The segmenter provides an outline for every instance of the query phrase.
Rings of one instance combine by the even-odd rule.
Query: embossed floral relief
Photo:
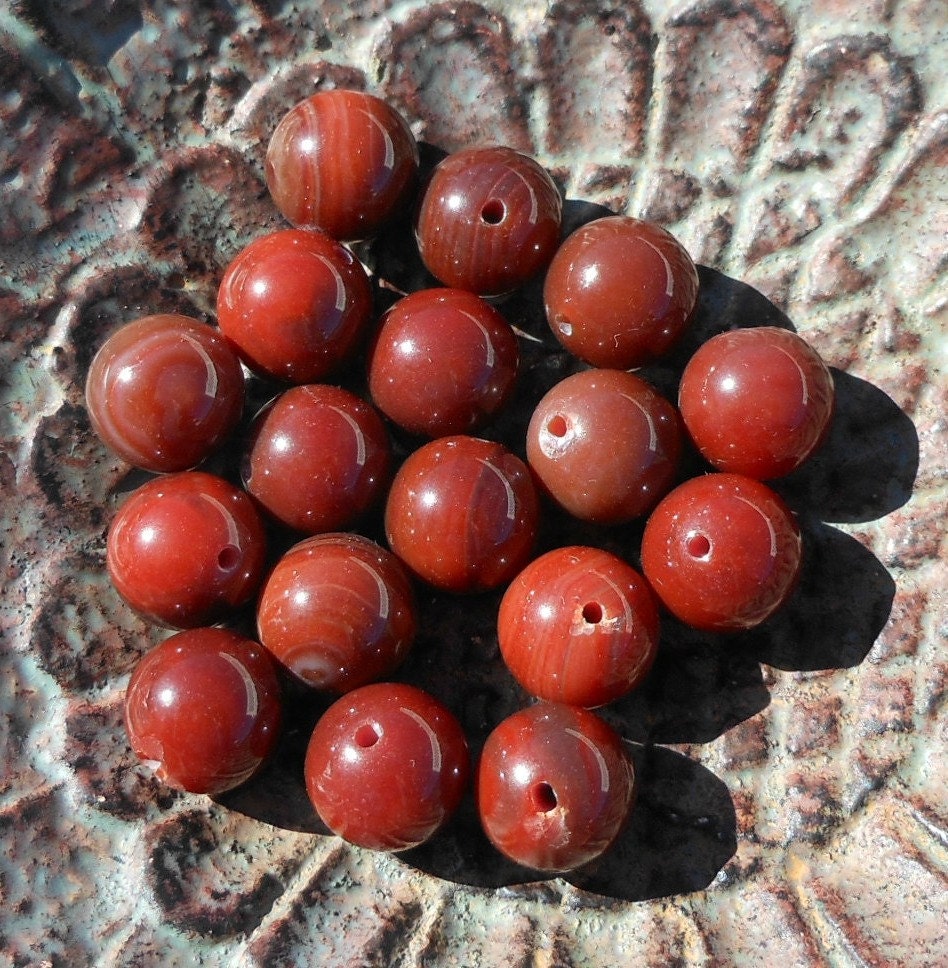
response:
[[[3,354],[0,490],[5,502],[2,627],[12,656],[0,695],[5,780],[0,784],[0,882],[17,927],[1,950],[21,962],[41,951],[64,962],[191,963],[277,964],[320,952],[324,964],[506,964],[519,958],[595,966],[633,955],[646,962],[820,964],[855,954],[868,964],[926,964],[944,942],[940,845],[945,835],[945,590],[944,481],[947,464],[944,376],[948,246],[948,109],[936,50],[948,44],[948,20],[936,5],[697,0],[603,4],[577,0],[550,3],[242,2],[216,5],[18,1],[0,14],[0,172],[7,215],[0,222]],[[604,715],[627,736],[644,785],[637,813],[609,861],[573,880],[534,881],[490,855],[469,810],[439,845],[401,859],[367,855],[330,838],[310,816],[296,762],[316,709],[290,721],[280,766],[220,803],[170,793],[129,755],[120,718],[126,674],[156,636],[119,601],[102,574],[103,536],[111,510],[138,480],[94,440],[82,407],[82,386],[93,351],[119,323],[159,308],[212,319],[220,271],[245,242],[280,224],[261,179],[266,139],[284,109],[324,87],[363,87],[393,100],[434,153],[489,140],[534,153],[553,171],[579,218],[605,209],[653,218],[672,228],[703,266],[701,328],[781,319],[803,333],[836,368],[839,412],[824,454],[784,485],[803,518],[809,570],[785,614],[739,646],[672,627],[650,683]],[[486,604],[466,610],[434,604],[410,675],[442,692],[477,736],[518,702],[499,664]],[[551,382],[564,366],[527,295],[505,306],[522,330],[530,387]],[[912,930],[890,915],[889,884],[912,910]],[[452,674],[459,657],[477,670],[462,681]],[[620,547],[635,535],[619,531],[605,539]],[[47,885],[31,903],[28,884]]]

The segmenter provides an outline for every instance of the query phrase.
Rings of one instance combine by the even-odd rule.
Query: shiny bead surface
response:
[[[626,521],[646,513],[672,485],[681,453],[681,424],[674,406],[643,380],[624,371],[591,369],[567,377],[548,391],[534,411],[527,432],[527,455],[529,464],[550,496],[569,513],[583,520],[606,523]]]
[[[107,538],[107,567],[117,591],[140,615],[172,628],[190,628],[215,623],[253,598],[262,580],[265,561],[265,536],[261,520],[249,496],[220,477],[195,470],[155,479],[133,492],[114,517]]]
[[[217,301],[218,325],[244,362],[256,373],[286,382],[300,384],[319,381],[346,360],[355,349],[371,317],[373,302],[369,279],[363,267],[349,250],[323,233],[287,230],[260,237],[240,252],[226,269],[219,288]]]
[[[406,850],[428,840],[458,807],[469,776],[469,755],[463,731],[452,713],[434,697],[411,685],[379,683],[358,688],[337,701],[318,721],[308,747],[305,765],[306,788],[317,813],[331,830],[352,843],[372,849],[392,851]]]
[[[550,265],[544,284],[544,299],[547,319],[555,336],[566,349],[592,365],[623,370],[638,367],[664,354],[675,344],[689,322],[698,298],[698,277],[694,262],[678,240],[658,225],[629,217],[615,215],[590,222],[573,232],[558,249]]]
[[[291,674],[312,687],[341,693],[389,675],[402,662],[412,643],[418,621],[411,582],[399,561],[390,552],[360,535],[333,533],[307,539],[290,549],[277,563],[263,587],[256,616],[261,643]]]
[[[656,602],[645,580],[633,567],[609,552],[589,547],[573,546],[552,550],[529,564],[513,581],[503,596],[498,615],[498,634],[501,653],[512,674],[528,692],[543,699],[593,708],[613,701],[639,685],[651,668],[658,644],[659,620]]]
[[[592,712],[575,706],[541,703],[513,714],[497,726],[485,743],[477,774],[477,801],[482,824],[489,839],[503,853],[518,863],[542,871],[565,871],[584,865],[604,853],[621,830],[633,803],[635,778],[632,764],[617,733]]]
[[[419,161],[418,148],[407,122],[396,110],[383,101],[367,93],[343,89],[318,92],[293,107],[278,124],[269,143],[265,167],[266,179],[272,198],[285,217],[295,226],[319,229],[342,241],[371,237],[404,206],[415,183]]]
[[[772,326],[725,331],[702,345],[692,357],[683,372],[678,399],[686,428],[703,456],[718,469],[765,480],[782,476],[799,467],[824,440],[834,409],[834,379],[817,352],[795,333]]]
[[[500,313],[479,297],[464,290],[441,288],[418,291],[400,300],[385,315],[369,356],[369,389],[374,402],[394,422],[413,433],[433,437],[469,432],[483,425],[507,402],[513,389],[518,367],[518,346],[512,329]]]
[[[644,575],[669,611],[685,623],[708,631],[733,631],[754,627],[774,613],[794,589],[801,562],[801,535],[795,519],[783,500],[766,485],[742,475],[714,473],[688,480],[664,497],[648,519],[642,540],[641,559]]]
[[[370,404],[342,388],[319,384],[291,388],[269,404],[253,421],[242,467],[243,483],[249,493],[276,519],[288,527],[307,534],[339,530],[350,526],[377,501],[390,477],[391,450],[389,438],[381,417]]]
[[[244,379],[237,356],[215,329],[195,319],[179,315],[164,314],[145,317],[120,328],[100,347],[91,364],[86,383],[86,401],[92,428],[112,451],[134,466],[159,473],[187,470],[200,462],[230,435],[240,418],[243,409]]]
[[[549,174],[530,157],[505,147],[482,147],[462,150],[445,158],[435,169],[422,198],[416,221],[416,233],[421,257],[429,271],[445,285],[469,290],[482,295],[496,295],[511,291],[546,268],[559,242],[562,212],[562,199]]]
[[[247,781],[275,749],[281,718],[280,689],[275,667],[265,650],[257,643],[221,628],[201,628],[175,634],[146,654],[135,669],[127,687],[124,710],[127,734],[136,756],[153,767],[158,778],[176,788],[194,793],[220,794]]]
[[[465,436],[436,439],[410,455],[394,478],[386,506],[385,525],[389,545],[414,573],[436,587],[453,592],[476,592],[494,588],[511,579],[527,561],[535,540],[538,518],[538,501],[529,471],[522,461],[500,444]]]

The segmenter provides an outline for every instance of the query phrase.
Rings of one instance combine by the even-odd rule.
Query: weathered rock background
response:
[[[948,951],[948,640],[946,514],[948,487],[948,4],[943,0],[711,0],[553,3],[257,0],[174,3],[169,0],[9,0],[0,7],[0,635],[0,963],[12,965],[458,965],[937,965]],[[137,658],[159,637],[120,604],[103,573],[104,530],[120,497],[142,478],[107,454],[88,429],[81,389],[93,351],[116,326],[148,312],[180,311],[211,319],[219,274],[242,244],[281,223],[260,180],[266,141],[280,114],[310,91],[333,86],[363,87],[393,100],[432,150],[501,141],[536,154],[562,184],[572,225],[606,207],[666,223],[704,266],[696,335],[766,321],[796,327],[837,369],[839,409],[830,442],[811,466],[780,485],[805,527],[808,571],[787,611],[749,637],[719,640],[667,624],[661,657],[645,689],[603,713],[628,739],[643,783],[637,813],[614,854],[595,871],[543,882],[505,864],[481,840],[470,805],[433,845],[399,858],[366,854],[327,836],[307,806],[299,769],[307,733],[321,705],[297,696],[279,762],[255,782],[218,803],[165,790],[129,754],[121,725],[122,689]],[[478,746],[491,726],[523,700],[500,665],[491,621],[497,596],[459,602],[424,596],[425,631],[404,674],[453,705]],[[526,367],[518,407],[490,433],[516,446],[532,401],[571,366],[548,335],[534,287],[501,307],[521,332]],[[407,248],[394,237],[364,248],[363,258],[397,286],[418,284]],[[543,541],[594,540],[635,557],[638,527],[598,533],[549,521]],[[671,394],[688,346],[649,376]]]

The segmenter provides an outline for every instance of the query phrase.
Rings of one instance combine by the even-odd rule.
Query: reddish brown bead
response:
[[[408,577],[396,556],[360,535],[332,533],[307,539],[290,549],[274,567],[261,593],[257,616],[260,641],[287,670],[309,686],[341,693],[387,676],[404,660],[414,638],[417,621],[413,591]]]
[[[269,143],[266,160],[266,181],[274,201],[285,217],[295,226],[319,229],[340,240],[355,240],[373,236],[405,203],[415,183],[419,161],[418,148],[407,122],[394,108],[370,94],[349,90],[320,91],[293,107],[278,124]]]
[[[560,247],[550,265],[544,285],[544,298],[547,318],[554,335],[566,349],[595,366],[628,369],[640,366],[667,352],[680,337],[692,315],[697,300],[698,282],[697,270],[689,254],[671,234],[655,224],[628,217],[614,216],[590,222],[573,232]]]
[[[722,333],[702,345],[689,361],[682,376],[679,395],[682,416],[687,428],[702,455],[719,470],[743,474],[759,479],[780,477],[798,468],[823,441],[832,418],[835,391],[832,376],[817,352],[795,333],[774,327],[758,327]]]
[[[134,466],[158,473],[187,470],[199,463],[231,433],[241,416],[245,383],[238,359],[221,335],[213,328],[197,320],[180,315],[164,314],[145,317],[120,328],[102,345],[91,363],[86,384],[86,401],[92,427],[110,449]]]
[[[226,269],[217,296],[218,325],[246,364],[257,373],[287,382],[299,384],[318,381],[331,372],[354,351],[371,317],[373,302],[370,284],[364,268],[349,250],[323,233],[287,230],[261,237],[242,250]]]
[[[202,472],[192,471],[156,479],[137,489],[120,508],[109,529],[107,544],[107,565],[114,585],[124,599],[144,617],[173,628],[189,628],[213,624],[254,597],[262,580],[265,561],[265,536],[260,517],[248,495],[219,477]]]
[[[756,480],[737,474],[713,473],[688,480],[668,494],[650,515],[642,538],[641,559],[644,574],[664,605],[680,620],[699,629],[725,632],[755,627],[775,612],[794,589],[801,564],[801,534],[791,511],[775,492]]]
[[[375,403],[391,420],[413,433],[434,437],[467,432],[480,427],[506,403],[514,387],[518,363],[518,349],[515,334],[501,314],[478,296],[463,290],[442,288],[418,291],[400,300],[386,313],[369,357],[369,389]]]
[[[271,402],[254,420],[242,468],[244,487],[275,518],[290,528],[309,534],[339,530],[351,526],[379,497],[390,476],[391,453],[389,437],[381,417],[370,404],[342,388],[324,385],[293,387]]]
[[[605,523],[623,522],[646,513],[672,485],[681,453],[681,425],[675,408],[646,382],[624,371],[591,369],[578,373],[559,382],[543,397],[534,412],[527,433],[527,456],[531,467],[552,498],[571,514],[583,520]]]
[[[596,548],[574,546],[552,550],[529,564],[512,582],[501,601],[498,619],[498,633],[501,652],[510,671],[526,690],[542,699],[588,707],[600,706],[624,695],[640,684],[652,666],[658,642],[659,624],[657,606],[646,581],[631,566],[614,555]]]
[[[509,581],[525,563],[531,552],[537,530],[538,502],[530,474],[523,462],[500,444],[464,436],[437,439],[411,454],[394,477],[384,516],[387,536],[391,548],[419,577],[444,590],[455,592],[485,591]]]
[[[582,708],[542,702],[513,714],[496,727],[485,743],[477,774],[477,799],[482,825],[491,842],[503,853],[520,864],[543,871],[566,871],[583,865],[602,855],[619,834],[631,809],[635,790],[634,769],[618,734],[595,714]]]
[[[194,793],[220,794],[248,780],[273,752],[281,720],[280,688],[274,665],[261,645],[221,628],[201,628],[179,633],[165,640],[143,658],[130,679],[125,700],[125,724],[134,754],[153,767],[158,778],[174,787]]]
[[[445,285],[485,295],[495,295],[513,290],[547,267],[559,242],[562,211],[562,199],[547,171],[530,158],[507,147],[470,148],[449,156],[436,167],[424,194],[417,217],[417,237],[421,256],[428,270]]]
[[[308,747],[305,765],[306,789],[317,812],[330,829],[348,841],[367,848],[394,851],[409,849],[429,839],[458,808],[469,774],[469,754],[463,731],[453,714],[435,698],[413,686],[391,683],[377,683],[357,689],[336,702],[318,721]]]

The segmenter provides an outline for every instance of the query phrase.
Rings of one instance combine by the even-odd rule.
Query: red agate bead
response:
[[[559,242],[562,213],[562,197],[547,171],[529,157],[507,147],[475,147],[449,155],[435,169],[425,191],[417,215],[416,232],[421,258],[430,272],[445,285],[468,290],[485,296],[510,292],[546,268]]]
[[[791,331],[773,327],[757,327],[723,332],[702,345],[689,361],[680,380],[679,403],[686,428],[703,456],[716,468],[764,480],[782,476],[799,467],[821,443],[828,430],[834,406],[833,377],[817,352],[803,339]]]
[[[390,552],[361,535],[333,533],[312,537],[292,547],[277,563],[265,583],[256,613],[261,644],[292,674],[310,686],[342,693],[388,675],[403,661],[412,643],[418,623],[412,585],[400,562]]]
[[[409,456],[396,475],[390,490],[385,513],[385,527],[389,545],[416,575],[440,589],[455,592],[477,592],[494,588],[510,580],[526,562],[531,553],[538,525],[538,500],[527,465],[501,444],[462,435],[433,440]]]
[[[371,237],[405,205],[415,183],[419,161],[418,147],[405,119],[393,108],[375,96],[359,91],[338,89],[318,92],[294,106],[280,121],[271,138],[266,156],[265,173],[270,194],[283,215],[295,226],[321,230],[335,238],[346,241]]]
[[[244,379],[238,358],[219,332],[200,321],[182,315],[164,314],[143,317],[120,328],[103,344],[92,361],[86,383],[86,402],[92,427],[109,448],[133,466],[160,473],[187,470],[202,461],[231,434],[241,416],[244,396]]]
[[[188,628],[212,624],[254,597],[262,580],[265,561],[265,533],[257,511],[247,494],[217,476],[196,470],[155,479],[134,491],[112,520],[107,539],[107,566],[115,588],[136,611],[154,621],[173,628]]]
[[[193,793],[220,794],[247,781],[269,757],[277,741],[281,719],[280,687],[273,661],[259,644],[222,628],[198,628],[173,635],[144,656],[133,673],[125,695],[124,714],[127,733],[135,755],[153,767],[158,778],[174,787]]]
[[[405,684],[377,683],[349,692],[326,711],[317,723],[308,746],[305,764],[306,785],[312,804],[323,821],[335,833],[354,844],[371,849],[397,851],[415,847],[429,839],[458,807],[469,776],[469,754],[463,731],[450,710],[426,692]]]
[[[498,634],[501,653],[512,674],[528,692],[543,699],[588,707],[600,706],[621,697],[641,683],[653,664],[658,642],[659,622],[657,606],[647,583],[633,567],[614,555],[593,547],[572,546],[553,550],[525,566],[505,592],[498,614]]]
[[[319,384],[290,388],[266,406],[254,420],[242,466],[243,483],[249,493],[276,519],[290,528],[309,534],[333,531],[353,525],[379,498],[390,476],[391,450],[388,435],[381,417],[370,404],[345,389]]]
[[[775,612],[794,589],[801,564],[801,534],[791,511],[775,492],[756,480],[737,474],[713,473],[689,480],[669,493],[650,515],[642,538],[641,561],[644,574],[664,605],[680,620],[699,629],[726,632],[755,627]]]
[[[374,305],[367,272],[349,250],[323,233],[286,230],[266,235],[252,242],[235,257],[223,275],[217,298],[218,325],[244,362],[256,373],[296,385],[321,380],[349,357],[365,332]]]
[[[681,453],[680,421],[674,406],[643,380],[625,371],[591,369],[567,377],[547,392],[534,411],[527,432],[527,455],[529,464],[550,496],[567,511],[579,519],[602,523],[622,522],[647,513],[672,485]]]
[[[635,789],[634,769],[618,734],[594,713],[579,707],[550,703],[541,703],[514,713],[495,728],[484,745],[477,776],[477,802],[482,825],[489,839],[501,852],[519,864],[542,871],[566,871],[586,864],[603,854],[621,831],[632,806]]]
[[[385,315],[369,356],[369,388],[373,401],[391,420],[413,433],[435,437],[468,432],[484,424],[507,403],[514,386],[518,364],[518,346],[512,328],[498,311],[473,293],[457,289],[440,288],[418,291],[398,301]]]
[[[625,216],[614,216],[591,221],[573,232],[557,250],[545,278],[544,297],[547,319],[555,336],[566,349],[594,366],[625,370],[643,365],[668,351],[681,336],[691,317],[697,301],[698,279],[695,264],[683,246],[668,232],[656,224]]]

